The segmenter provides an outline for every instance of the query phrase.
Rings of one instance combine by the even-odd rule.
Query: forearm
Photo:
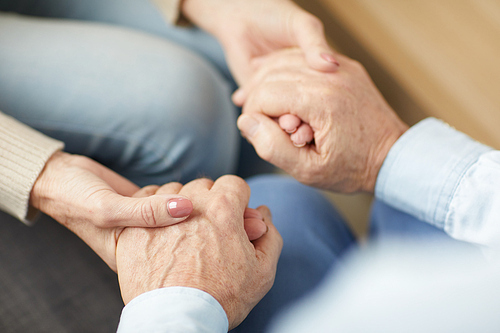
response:
[[[63,143],[59,141],[52,139],[38,132],[14,119],[0,112],[0,209],[29,224],[36,214],[36,210],[30,209],[29,204],[30,192],[37,178],[48,160],[54,152],[63,148]]]
[[[376,196],[380,199],[396,208],[411,214],[445,231],[452,237],[493,249],[500,247],[500,224],[498,220],[500,213],[500,152],[477,142],[448,126],[434,119],[427,119],[412,128],[399,139],[389,153],[381,169],[376,186]]]

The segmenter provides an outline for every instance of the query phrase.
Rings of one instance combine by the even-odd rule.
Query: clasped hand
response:
[[[336,55],[341,67],[335,73],[322,73],[308,67],[303,52],[299,49],[290,49],[271,54],[261,61],[260,68],[248,83],[241,87],[235,102],[243,105],[243,113],[238,120],[238,126],[243,134],[253,145],[261,157],[281,168],[303,183],[325,189],[348,193],[362,191],[373,192],[378,173],[387,154],[394,143],[408,128],[389,106],[375,86],[360,63],[341,55]],[[285,115],[293,115],[308,125],[313,131],[313,144],[300,148],[295,146],[286,132],[281,128],[276,120]]]
[[[277,263],[282,247],[282,238],[272,223],[269,210],[265,207],[260,207],[255,211],[248,211],[247,206],[250,195],[250,188],[241,178],[234,176],[223,176],[214,182],[207,179],[195,180],[183,186],[178,183],[171,183],[155,190],[157,194],[179,194],[191,198],[193,205],[193,212],[186,221],[169,227],[153,229],[139,228],[127,228],[120,235],[117,245],[117,260],[118,274],[124,302],[128,303],[133,298],[147,291],[170,286],[182,286],[200,289],[212,295],[223,307],[228,317],[230,329],[236,327],[257,303],[270,289],[274,281]],[[267,232],[251,243],[244,226],[250,223],[264,220]],[[145,189],[139,196],[152,194],[150,190]]]

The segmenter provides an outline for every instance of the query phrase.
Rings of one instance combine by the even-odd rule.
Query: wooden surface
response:
[[[500,150],[500,1],[496,0],[295,0],[299,5],[319,17],[324,23],[327,36],[334,47],[363,64],[389,103],[410,126],[428,115],[443,119],[460,130],[485,143]],[[347,219],[357,236],[364,237],[368,228],[367,223],[371,198],[365,195],[350,196],[331,194],[331,199]]]
[[[368,58],[373,71],[378,71],[390,77],[382,79],[392,81],[392,87],[385,91],[391,94],[395,88],[399,94],[407,101],[397,105],[396,110],[405,113],[415,109],[416,115],[407,114],[410,123],[428,115],[441,118],[480,141],[500,149],[500,60],[500,1],[496,0],[306,0],[298,3],[324,20],[327,33],[334,43],[339,45],[340,51],[347,47],[350,56]]]

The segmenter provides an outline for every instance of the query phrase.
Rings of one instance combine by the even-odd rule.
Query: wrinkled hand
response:
[[[268,231],[267,224],[263,220],[263,216],[259,210],[246,207],[243,215],[244,221],[244,228],[250,241],[256,240],[264,235]],[[172,182],[162,186],[152,185],[144,187],[134,194],[134,197],[138,198],[141,197],[147,197],[152,195],[165,194],[176,194],[183,188],[182,184],[176,182]]]
[[[238,83],[243,84],[252,76],[258,63],[258,58],[280,49],[292,47],[300,47],[305,53],[308,65],[312,68],[321,71],[337,71],[338,65],[333,52],[326,41],[321,21],[289,0],[184,0],[182,8],[183,13],[195,24],[214,35],[223,46],[229,66]]]
[[[258,154],[264,159],[283,169],[303,183],[326,189],[348,193],[360,191],[373,192],[379,170],[388,152],[397,139],[407,130],[408,126],[400,120],[381,95],[362,66],[358,62],[341,55],[336,56],[341,66],[336,73],[320,73],[309,68],[301,51],[296,49],[278,52],[269,56],[254,77],[242,89],[245,95],[243,113],[238,120],[238,126],[243,134],[254,146]],[[273,119],[286,114],[295,115],[311,127],[314,134],[314,144],[299,148],[295,147],[288,136]]]
[[[212,295],[223,307],[228,317],[230,328],[237,326],[262,297],[266,294],[273,284],[278,259],[282,245],[282,240],[278,232],[272,224],[270,213],[266,207],[258,207],[268,228],[268,232],[256,241],[250,242],[244,228],[243,216],[249,200],[250,191],[248,185],[240,178],[233,176],[223,176],[215,182],[205,179],[196,180],[183,186],[174,183],[167,185],[161,190],[170,193],[177,193],[190,197],[194,205],[193,213],[185,222],[166,228],[153,229],[135,228],[127,228],[122,232],[118,241],[117,254],[118,273],[123,299],[126,304],[135,297],[147,291],[170,286],[182,286],[200,289]]]
[[[82,238],[112,269],[116,271],[115,256],[116,242],[119,234],[126,226],[147,227],[157,227],[171,225],[185,220],[192,211],[192,204],[186,197],[176,194],[161,194],[143,198],[131,198],[139,189],[136,185],[98,163],[86,157],[57,152],[49,160],[33,187],[30,200],[31,205],[50,216]]]

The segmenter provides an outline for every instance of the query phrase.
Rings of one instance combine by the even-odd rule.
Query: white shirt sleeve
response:
[[[135,333],[139,332],[144,333],[153,332],[158,333],[162,332],[175,333],[227,333],[228,329],[228,320],[225,312],[220,304],[209,294],[197,289],[184,287],[170,287],[168,288],[158,289],[140,295],[134,299],[123,309],[117,333]]]
[[[375,193],[377,198],[398,209],[410,214],[447,232],[451,237],[479,245],[488,252],[496,253],[500,248],[500,152],[481,144],[437,119],[429,118],[410,128],[396,143],[390,151],[380,171],[376,186]]]

